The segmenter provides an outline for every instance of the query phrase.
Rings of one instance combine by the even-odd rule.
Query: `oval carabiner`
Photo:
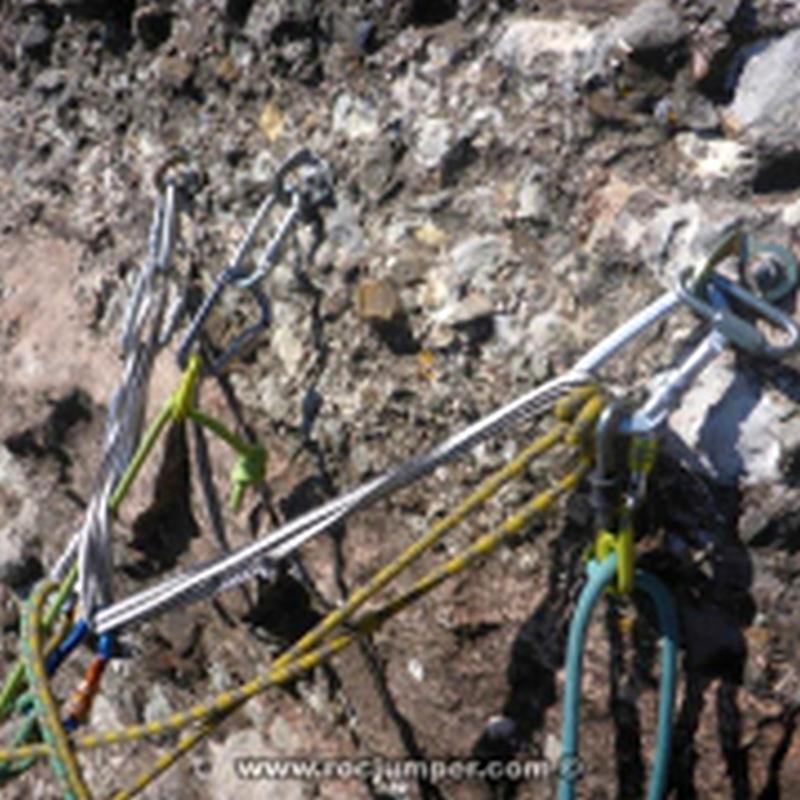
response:
[[[744,287],[720,275],[714,275],[712,279],[713,284],[729,296],[754,310],[760,316],[785,332],[788,341],[780,345],[772,345],[764,338],[765,345],[761,354],[770,358],[780,359],[797,350],[800,345],[800,328],[793,318],[778,308],[772,303],[760,297]]]
[[[795,321],[772,304],[717,273],[713,273],[702,278],[698,288],[692,285],[696,278],[693,268],[689,267],[680,271],[676,279],[675,292],[682,301],[740,349],[757,356],[780,359],[795,351],[800,345],[800,329]],[[708,302],[699,296],[699,290],[705,288],[711,291],[716,290],[739,302],[776,327],[780,328],[787,334],[787,341],[780,345],[772,345],[756,326],[736,314],[732,310],[717,303]]]
[[[333,184],[329,165],[308,148],[302,148],[285,160],[278,168],[272,182],[271,200],[288,206],[288,210],[268,244],[263,255],[253,270],[249,272],[241,270],[231,282],[240,289],[248,289],[261,282],[268,276],[279,260],[285,242],[298,223],[312,223],[317,217],[319,208],[333,204]],[[288,177],[304,167],[308,168],[299,175],[296,183],[287,183]],[[271,208],[271,204],[263,213],[259,211],[259,226]],[[254,238],[248,235],[249,246]]]

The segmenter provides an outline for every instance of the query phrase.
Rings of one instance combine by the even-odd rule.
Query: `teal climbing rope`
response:
[[[579,715],[583,654],[586,635],[593,611],[605,589],[617,580],[617,553],[612,551],[602,562],[592,559],[588,564],[589,579],[581,594],[569,633],[563,720],[562,725],[562,754],[559,769],[559,789],[558,800],[574,800],[578,781],[583,771],[579,755]],[[647,800],[662,800],[667,784],[671,747],[672,717],[676,687],[677,665],[677,613],[672,595],[662,582],[652,575],[638,569],[635,574],[635,589],[648,594],[655,604],[660,632],[662,649],[660,690],[655,753],[648,791]]]

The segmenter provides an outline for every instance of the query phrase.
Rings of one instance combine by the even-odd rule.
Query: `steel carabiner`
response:
[[[730,342],[744,351],[756,356],[780,359],[795,351],[800,345],[800,329],[793,319],[766,300],[760,298],[751,291],[716,273],[702,276],[698,286],[692,287],[691,282],[696,279],[692,268],[686,268],[679,273],[676,280],[675,291],[679,298],[696,313],[706,320]],[[715,290],[736,301],[776,327],[784,331],[788,339],[783,345],[773,345],[753,323],[748,322],[725,305],[711,303],[700,297],[700,292],[705,287],[710,294]]]
[[[177,359],[180,366],[185,369],[191,351],[206,321],[225,290],[230,286],[251,292],[260,312],[259,318],[236,337],[210,367],[213,372],[218,372],[241,351],[247,342],[269,325],[271,317],[269,300],[259,286],[278,262],[286,238],[300,221],[314,222],[319,207],[333,203],[333,188],[330,166],[306,147],[292,155],[280,165],[272,181],[270,192],[260,205],[231,261],[217,277],[211,289],[191,321],[178,349]],[[254,268],[249,270],[243,266],[246,256],[253,246],[257,234],[276,203],[289,204],[290,208]],[[287,183],[288,176],[302,167],[310,167],[309,171],[299,179],[297,185]]]
[[[289,206],[289,210],[255,268],[250,273],[244,273],[241,269],[232,277],[231,282],[239,288],[247,289],[266,278],[277,263],[285,241],[289,234],[300,221],[313,222],[318,214],[318,208],[333,204],[333,183],[329,165],[306,147],[291,155],[279,168],[273,181],[272,198],[276,201]],[[301,175],[296,185],[286,183],[287,177],[302,167],[309,167],[305,174]]]

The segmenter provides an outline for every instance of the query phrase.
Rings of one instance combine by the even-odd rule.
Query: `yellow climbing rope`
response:
[[[29,684],[32,689],[35,709],[52,767],[67,800],[90,800],[91,795],[84,781],[70,741],[60,720],[59,709],[51,690],[43,659],[42,624],[41,618],[46,598],[57,590],[57,584],[44,582],[35,589],[24,610],[21,644],[23,660]]]

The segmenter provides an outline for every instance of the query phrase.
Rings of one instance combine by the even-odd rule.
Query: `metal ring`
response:
[[[308,148],[301,148],[289,157],[279,166],[273,179],[273,190],[279,201],[285,205],[291,202],[291,197],[296,190],[292,187],[287,188],[285,184],[285,180],[287,176],[301,166],[305,166],[326,167],[323,161]]]
[[[154,172],[153,179],[154,185],[159,193],[164,191],[166,183],[166,173],[179,164],[189,164],[189,157],[187,152],[183,148],[179,148],[169,155]]]
[[[797,287],[800,270],[797,260],[789,248],[777,244],[761,242],[748,235],[745,253],[739,267],[739,272],[742,282],[755,292],[768,301],[774,303],[779,301],[788,295]],[[759,255],[764,255],[776,261],[782,269],[783,273],[782,279],[771,287],[765,288],[759,285],[757,278],[751,276],[748,271],[748,267],[753,265]]]

